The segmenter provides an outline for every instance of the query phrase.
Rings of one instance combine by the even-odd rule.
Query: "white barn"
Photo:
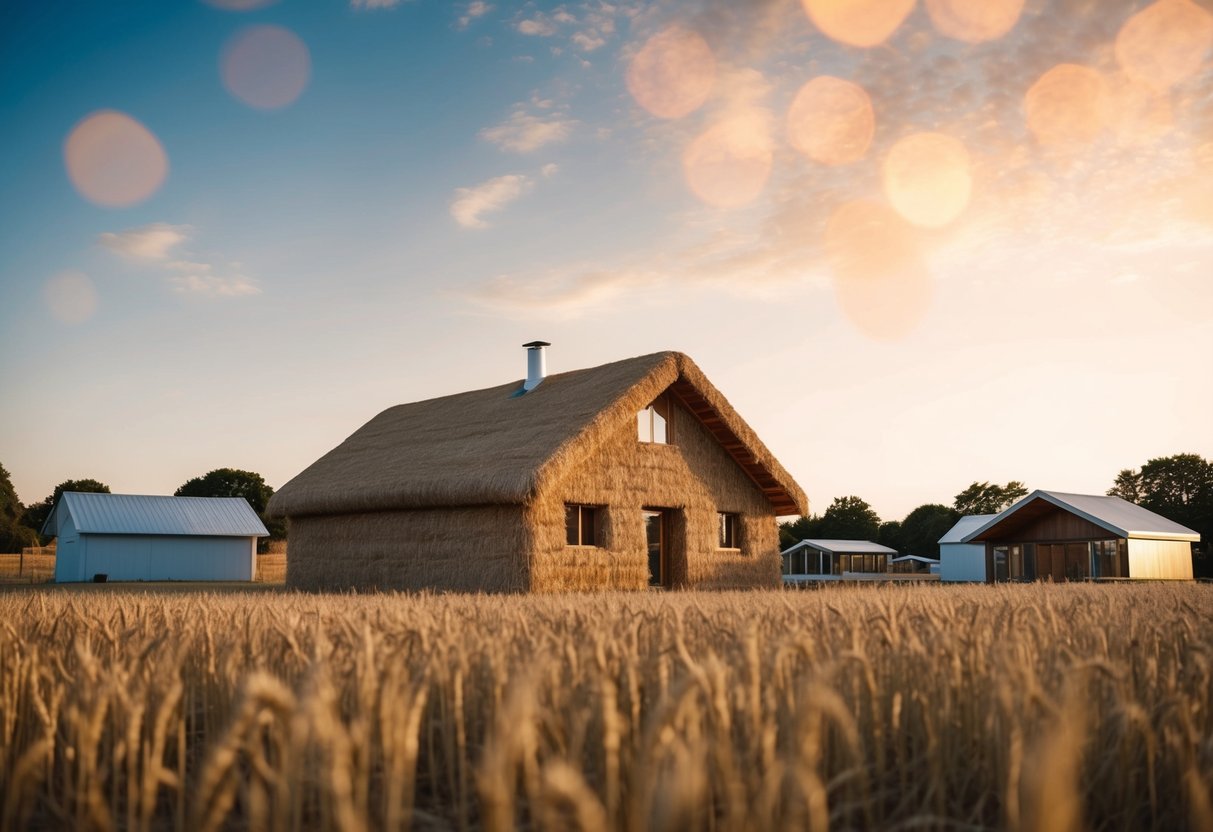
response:
[[[58,537],[55,568],[55,582],[91,581],[100,574],[110,581],[249,581],[255,576],[257,538],[269,535],[262,523],[244,498],[176,497],[64,492],[45,523],[41,533]]]
[[[978,529],[997,515],[991,514],[963,516],[939,541],[941,581],[961,581],[982,582],[986,581],[985,544],[962,542],[965,536]]]

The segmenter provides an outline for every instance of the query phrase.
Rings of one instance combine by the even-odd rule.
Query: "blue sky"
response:
[[[246,10],[183,2],[6,3],[0,33],[0,375],[7,405],[0,413],[0,457],[25,502],[38,500],[65,478],[97,477],[121,492],[169,493],[187,479],[223,465],[257,470],[277,487],[386,406],[520,378],[525,340],[552,340],[551,370],[573,369],[667,348],[690,353],[803,485],[819,512],[837,495],[860,494],[891,520],[924,501],[947,501],[974,479],[1023,479],[1031,487],[1103,492],[1119,469],[1183,450],[1212,455],[1213,293],[1213,1],[999,0],[984,6],[1007,27],[981,41],[957,0],[853,2],[852,25],[889,14],[887,38],[856,46],[817,0],[521,3],[282,0]],[[114,204],[68,176],[70,142],[98,111],[114,111],[159,142],[168,171],[144,196]],[[809,157],[791,125],[803,85],[824,75],[858,86],[871,101],[873,134],[845,164]],[[673,76],[647,76],[645,59],[674,43],[698,56]],[[642,88],[660,82],[695,99],[684,114],[657,113]],[[915,155],[921,136],[945,136],[960,156]],[[259,72],[242,76],[235,55],[250,56]],[[267,86],[283,105],[256,106]],[[831,140],[814,120],[802,135]]]

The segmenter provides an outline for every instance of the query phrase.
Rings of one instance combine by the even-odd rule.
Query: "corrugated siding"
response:
[[[250,537],[215,537],[131,535],[82,535],[81,565],[76,577],[56,580],[91,580],[94,574],[105,573],[108,581],[252,581],[254,565]]]
[[[1173,541],[1138,539],[1130,538],[1128,542],[1129,570],[1129,578],[1193,580],[1193,569],[1191,544],[1185,541]]]
[[[76,528],[80,533],[218,536],[263,536],[268,533],[246,500],[239,498],[180,497],[82,493],[68,492],[62,496]]]

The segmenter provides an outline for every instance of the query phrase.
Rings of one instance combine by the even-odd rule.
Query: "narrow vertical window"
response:
[[[670,408],[668,397],[664,394],[655,400],[646,408],[638,412],[637,417],[638,438],[642,443],[659,444],[671,444],[670,417]]]
[[[597,507],[569,503],[566,507],[566,544],[572,546],[597,546]]]
[[[722,513],[718,513],[719,533],[718,537],[719,539],[718,547],[722,549],[735,549],[740,548],[739,544],[738,527],[738,514]]]

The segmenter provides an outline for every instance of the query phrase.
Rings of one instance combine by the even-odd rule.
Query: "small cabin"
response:
[[[1189,580],[1193,578],[1192,545],[1200,540],[1198,533],[1149,510],[1115,496],[1086,495],[1038,490],[966,533],[960,542],[983,547],[983,580],[990,582],[1046,580],[1059,581],[1140,579]]]
[[[939,539],[940,561],[940,577],[942,582],[984,582],[986,578],[985,547],[982,543],[963,543],[964,537],[984,525],[996,515],[992,514],[962,516],[954,526]]]

